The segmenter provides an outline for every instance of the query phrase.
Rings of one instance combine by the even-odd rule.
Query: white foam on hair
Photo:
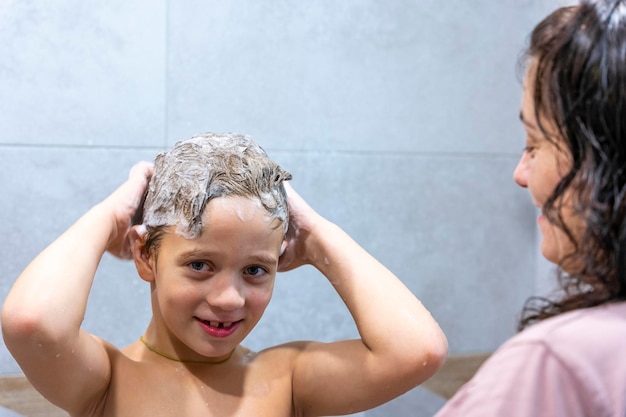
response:
[[[197,238],[202,232],[202,214],[207,203],[215,198],[234,196],[248,197],[268,212],[268,221],[276,219],[283,222],[283,231],[286,232],[288,221],[288,212],[285,194],[281,185],[282,181],[290,179],[291,175],[269,159],[264,150],[247,135],[206,133],[178,143],[172,150],[159,154],[155,161],[155,172],[150,183],[148,196],[144,208],[144,224],[149,227],[174,226],[177,234],[189,239]],[[242,207],[238,207],[235,214],[243,221],[249,221],[253,216]]]

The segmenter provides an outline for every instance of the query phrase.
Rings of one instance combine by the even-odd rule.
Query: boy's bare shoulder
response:
[[[146,350],[140,342],[136,342],[120,350],[103,341],[111,359],[112,375],[101,417],[128,417],[185,415],[190,417],[207,415],[207,410],[216,415],[258,415],[293,416],[291,381],[293,362],[307,342],[289,343],[255,352],[242,346],[238,347],[229,361],[219,365],[183,363],[166,359]]]

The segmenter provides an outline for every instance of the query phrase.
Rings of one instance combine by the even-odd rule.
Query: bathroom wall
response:
[[[563,1],[533,0],[417,1],[413,0],[221,1],[111,0],[106,2],[65,0],[47,2],[0,0],[0,300],[29,261],[91,206],[110,193],[125,178],[134,161],[152,160],[157,152],[200,131],[237,131],[253,135],[273,157],[294,175],[293,185],[316,210],[342,227],[400,277],[425,304],[447,333],[452,354],[491,351],[514,332],[517,315],[525,298],[551,285],[538,256],[534,209],[525,191],[515,186],[511,177],[525,140],[518,119],[521,81],[517,60],[533,24]],[[294,339],[334,340],[358,335],[349,314],[324,277],[310,267],[278,275],[274,298],[263,319],[245,343],[254,349]],[[84,326],[121,347],[138,339],[150,317],[148,285],[136,276],[133,265],[106,255],[96,276]],[[362,416],[430,416],[442,405],[444,400],[419,387],[403,396]],[[0,345],[0,375],[21,372],[4,346]],[[403,323],[389,323],[401,332]]]

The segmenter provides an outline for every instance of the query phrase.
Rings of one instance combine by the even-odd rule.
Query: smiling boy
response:
[[[132,170],[128,181],[102,202],[95,206],[46,249],[22,272],[3,305],[2,326],[5,342],[31,382],[45,397],[74,416],[140,417],[145,416],[317,416],[356,413],[387,402],[423,382],[439,368],[447,351],[446,338],[430,314],[401,282],[338,227],[319,215],[285,182],[291,176],[267,157],[264,151],[247,136],[232,134],[204,134],[182,142],[156,158],[155,165],[140,163]],[[276,272],[290,270],[306,264],[314,265],[333,285],[355,320],[361,339],[324,343],[303,341],[283,344],[254,353],[240,344],[259,321],[271,298]],[[151,286],[152,318],[140,340],[120,349],[80,328],[96,269],[105,250],[121,258],[133,257],[139,276]],[[143,210],[143,225],[130,226],[147,187],[148,191]]]

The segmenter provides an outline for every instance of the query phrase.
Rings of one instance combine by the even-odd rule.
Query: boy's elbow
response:
[[[443,332],[443,331],[439,330],[437,336],[434,338],[432,350],[433,351],[433,355],[437,357],[438,361],[437,362],[439,367],[444,363],[448,353],[448,343],[447,338]]]
[[[432,376],[441,368],[445,361],[448,353],[448,344],[445,334],[441,333],[430,337],[426,343],[422,343],[414,348],[414,353],[409,365],[405,369],[413,380],[413,385],[419,385]]]
[[[8,300],[3,306],[0,318],[2,333],[5,343],[10,350],[14,347],[19,347],[23,346],[30,341],[37,341],[42,344],[46,339],[52,340],[55,336],[47,327],[45,318],[36,312],[25,309],[15,306]]]
[[[443,333],[431,343],[431,347],[426,356],[426,359],[422,363],[422,365],[428,367],[431,375],[432,375],[438,371],[444,363],[447,357],[448,351],[448,344],[447,339]]]
[[[0,319],[3,337],[8,346],[10,341],[14,340],[27,338],[37,333],[38,325],[37,319],[31,313],[30,315],[25,313],[8,307],[6,302],[2,310]]]

